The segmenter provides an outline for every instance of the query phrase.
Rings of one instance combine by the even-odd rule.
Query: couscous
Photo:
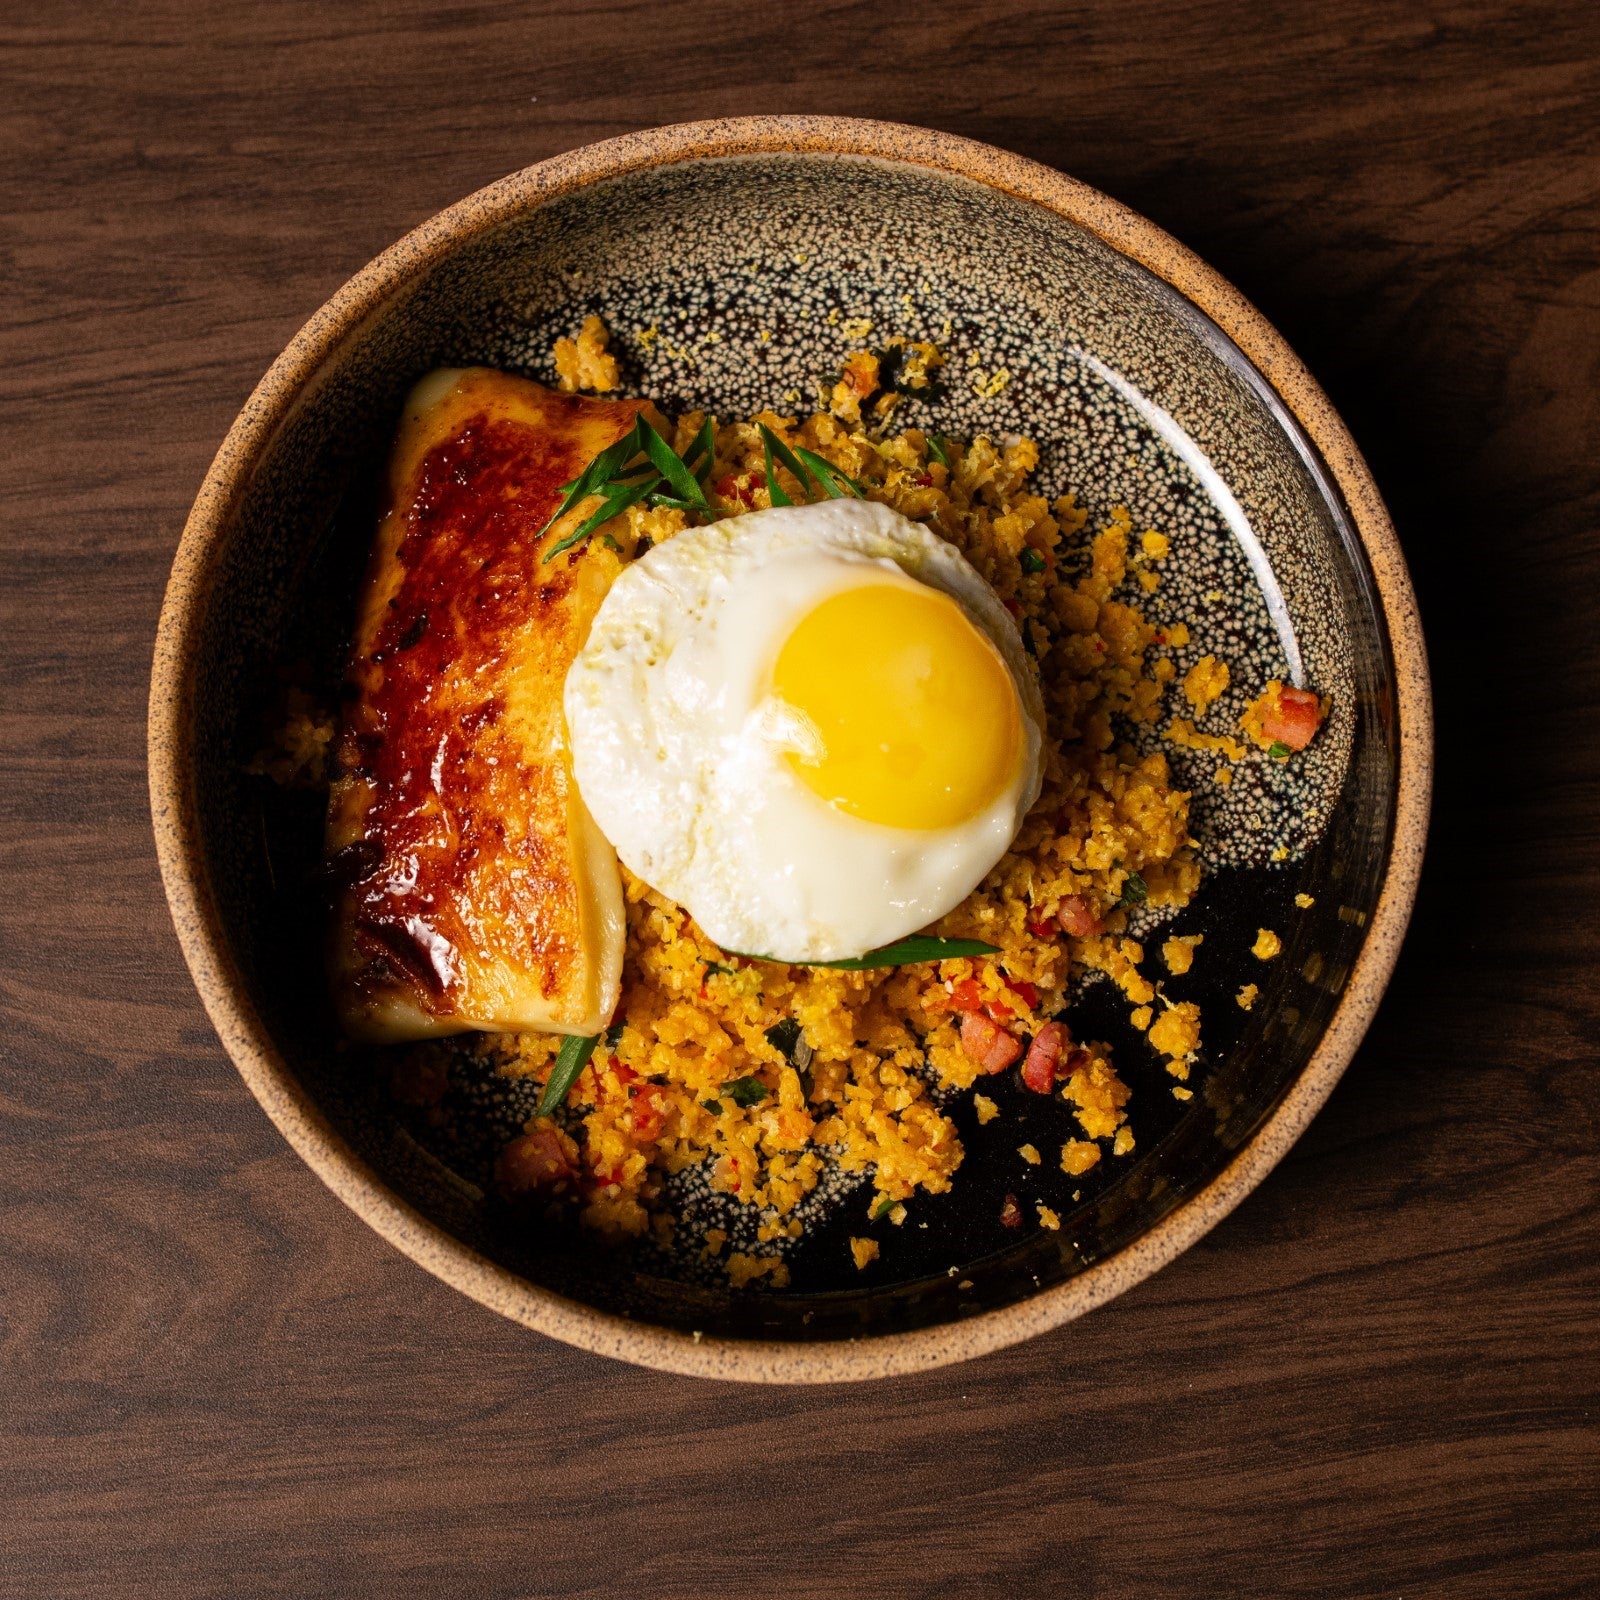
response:
[[[761,431],[831,462],[866,494],[952,543],[1012,612],[1037,673],[1047,719],[1042,792],[1003,859],[930,933],[995,946],[993,955],[859,971],[758,960],[719,949],[681,908],[624,868],[626,935],[621,997],[613,1020],[557,1110],[535,1118],[500,1155],[495,1182],[507,1198],[568,1210],[603,1237],[672,1239],[668,1175],[702,1165],[713,1189],[759,1214],[759,1249],[722,1254],[727,1235],[713,1228],[701,1244],[737,1287],[788,1282],[780,1246],[800,1232],[795,1210],[833,1168],[871,1183],[870,1215],[901,1222],[914,1195],[948,1190],[965,1154],[947,1103],[971,1092],[980,1125],[999,1113],[978,1087],[985,1076],[1018,1069],[1028,1089],[1066,1101],[1079,1128],[1051,1158],[1073,1178],[1134,1152],[1130,1090],[1103,1043],[1075,1036],[1068,989],[1075,973],[1098,973],[1122,992],[1135,1025],[1181,1087],[1202,1042],[1200,1008],[1167,995],[1128,919],[1138,907],[1183,907],[1202,881],[1186,793],[1174,786],[1163,754],[1138,751],[1126,734],[1141,727],[1236,764],[1254,747],[1272,759],[1305,745],[1326,709],[1310,694],[1272,683],[1246,714],[1241,738],[1197,724],[1230,683],[1227,663],[1208,654],[1178,680],[1168,650],[1188,641],[1185,625],[1152,626],[1136,601],[1158,589],[1171,541],[1120,506],[1096,528],[1070,493],[1050,501],[1029,486],[1039,451],[1029,438],[961,440],[893,423],[903,397],[931,383],[943,358],[936,346],[898,341],[882,352],[850,352],[824,412],[711,424],[715,452],[706,490],[722,512],[757,510],[771,503]],[[472,1035],[448,1044],[405,1047],[412,1096],[425,1102],[454,1051],[467,1050],[505,1075],[544,1082],[554,1065],[562,1037],[532,1032]],[[259,768],[277,779],[324,775],[331,726],[298,703]],[[562,389],[610,390],[618,381],[602,323],[594,317],[554,351]],[[633,505],[599,530],[622,564],[686,528],[684,511]],[[1196,934],[1160,944],[1166,974],[1188,973],[1203,940]],[[682,454],[709,420],[696,411],[674,418],[668,440]],[[856,1267],[870,1269],[879,1244],[851,1238]],[[1037,1226],[1059,1229],[1058,1214],[1039,1204]],[[1255,954],[1276,955],[1277,938],[1263,930]],[[1041,1162],[1037,1147],[1023,1143],[1023,1162]]]

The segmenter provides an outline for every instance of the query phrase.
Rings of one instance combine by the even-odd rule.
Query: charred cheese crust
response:
[[[386,501],[360,601],[326,833],[328,868],[336,884],[330,958],[336,1002],[346,1031],[362,1039],[396,1041],[475,1029],[594,1033],[609,1021],[619,990],[624,925],[615,856],[587,813],[572,779],[562,707],[564,678],[617,566],[603,545],[543,560],[580,508],[539,539],[564,484],[631,427],[641,404],[570,397],[486,368],[433,373],[409,397],[389,465]]]

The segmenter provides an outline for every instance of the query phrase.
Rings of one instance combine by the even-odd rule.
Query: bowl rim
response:
[[[300,329],[255,388],[212,462],[183,530],[162,607],[153,661],[148,722],[148,769],[153,826],[161,875],[183,954],[220,1041],[272,1122],[322,1181],[385,1240],[449,1285],[516,1322],[588,1351],[679,1374],[757,1382],[820,1383],[900,1375],[957,1362],[1027,1339],[1074,1319],[1150,1276],[1221,1221],[1276,1165],[1327,1099],[1365,1033],[1390,977],[1415,899],[1428,825],[1432,774],[1432,706],[1425,646],[1410,577],[1384,503],[1358,448],[1319,386],[1269,322],[1228,282],[1161,229],[1109,196],[1030,159],[949,133],[864,119],[787,115],[723,119],[645,129],[570,151],[504,177],[422,223],[348,280]],[[474,1251],[398,1197],[340,1136],[294,1076],[250,1002],[208,879],[200,835],[192,753],[185,735],[194,709],[192,662],[222,540],[255,464],[327,356],[374,312],[460,244],[576,189],[655,167],[703,159],[771,153],[861,157],[912,165],[974,181],[1058,213],[1150,271],[1211,318],[1242,351],[1304,432],[1340,493],[1375,580],[1393,662],[1399,757],[1389,858],[1367,934],[1338,1005],[1308,1063],[1271,1114],[1219,1174],[1133,1242],[1074,1277],[1014,1304],[936,1327],[818,1343],[708,1337],[621,1318],[541,1288]]]

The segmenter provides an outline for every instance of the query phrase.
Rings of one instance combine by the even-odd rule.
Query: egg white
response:
[[[651,550],[621,573],[598,611],[587,642],[568,672],[564,695],[575,777],[587,807],[630,871],[687,909],[710,938],[725,949],[804,962],[847,959],[923,928],[960,903],[1007,850],[1040,788],[1043,707],[1014,623],[993,591],[952,545],[882,504],[841,498],[809,506],[764,510],[683,532]],[[804,740],[771,693],[772,665],[793,627],[822,600],[867,581],[925,585],[954,597],[1001,655],[1018,694],[1023,753],[1010,783],[980,816],[944,829],[902,829],[853,817],[807,788],[785,756]]]

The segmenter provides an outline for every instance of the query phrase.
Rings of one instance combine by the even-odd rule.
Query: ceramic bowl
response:
[[[852,120],[762,118],[651,130],[586,148],[507,177],[418,228],[355,277],[315,315],[268,372],[221,447],[183,533],[160,626],[151,697],[149,773],[160,862],[180,940],[208,1012],[250,1089],[313,1170],[378,1232],[438,1277],[525,1325],[596,1352],[683,1372],[774,1382],[872,1377],[964,1359],[1066,1322],[1150,1274],[1220,1220],[1277,1162],[1329,1094],[1373,1015],[1409,915],[1426,831],[1431,746],[1425,658],[1408,577],[1380,498],[1348,433],[1284,342],[1236,292],[1163,232],[1091,189],[1023,159],[940,133]],[[1205,933],[1203,959],[1169,990],[1203,1005],[1205,1045],[1182,1100],[1104,983],[1078,995],[1084,1030],[1110,1036],[1134,1093],[1137,1151],[1080,1179],[1017,1160],[1023,1137],[1051,1151],[1070,1133],[1066,1108],[1001,1085],[1002,1118],[979,1128],[965,1099],[952,1108],[967,1154],[950,1194],[917,1200],[913,1226],[884,1229],[880,1261],[858,1274],[843,1244],[863,1227],[864,1193],[814,1221],[782,1291],[732,1291],[722,1277],[514,1225],[493,1200],[486,1164],[522,1107],[498,1080],[460,1082],[445,1118],[409,1113],[339,1038],[320,982],[315,915],[303,886],[317,855],[319,802],[276,792],[246,770],[265,704],[289,662],[332,693],[371,528],[373,483],[408,385],[433,366],[484,363],[549,378],[551,343],[593,311],[607,317],[629,391],[730,416],[806,408],[847,349],[901,333],[938,340],[951,354],[941,392],[907,420],[963,436],[1025,434],[1039,442],[1044,487],[1075,492],[1097,520],[1119,505],[1172,539],[1157,613],[1192,630],[1178,666],[1209,650],[1229,660],[1234,686],[1212,720],[1224,727],[1269,676],[1304,678],[1333,699],[1331,721],[1303,760],[1240,763],[1228,788],[1215,781],[1216,760],[1173,750],[1212,872],[1173,930]],[[1062,1227],[1007,1230],[997,1220],[1006,1191],[1055,1209]],[[1249,953],[1258,926],[1281,933],[1283,955],[1265,964]],[[1249,982],[1261,992],[1248,1012],[1233,997]]]

